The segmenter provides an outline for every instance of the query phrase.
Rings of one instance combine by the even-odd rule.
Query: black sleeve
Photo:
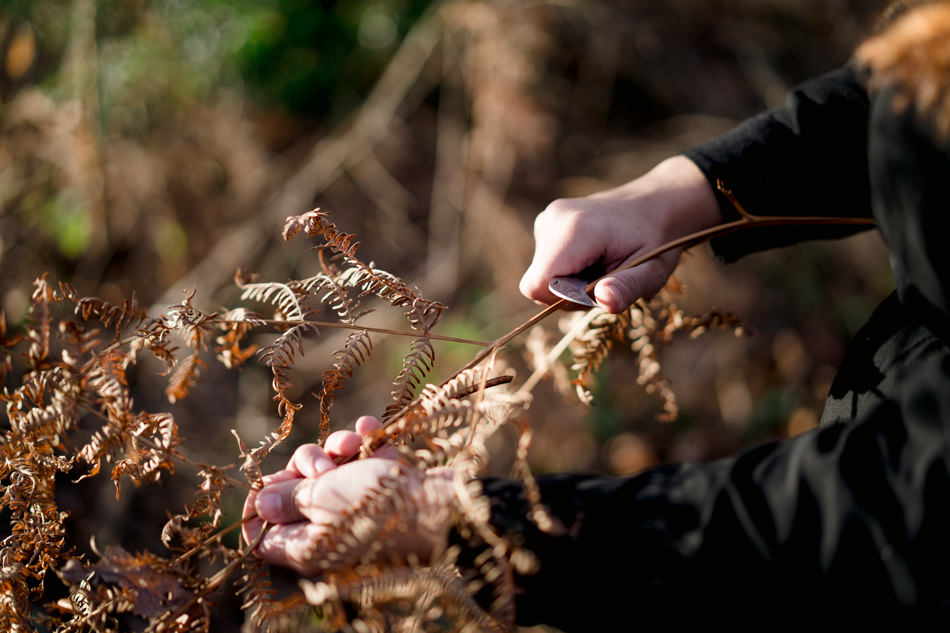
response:
[[[783,624],[815,617],[878,615],[909,604],[920,608],[901,617],[950,606],[950,489],[948,450],[950,431],[950,355],[941,354],[915,367],[902,385],[900,401],[886,400],[861,422],[828,426],[793,438],[755,447],[733,458],[710,463],[660,467],[632,477],[552,476],[539,479],[543,502],[568,528],[564,535],[545,534],[527,519],[520,485],[507,480],[487,479],[483,488],[492,501],[494,526],[539,556],[539,572],[518,577],[517,615],[519,625],[545,623],[566,631],[657,630],[641,625],[764,617],[773,622],[780,613]]]
[[[715,190],[717,180],[721,180],[750,214],[769,216],[836,216],[871,217],[867,156],[869,101],[860,72],[849,65],[802,84],[790,92],[783,106],[749,119],[731,131],[703,145],[688,150],[683,153],[699,166]],[[748,253],[809,239],[838,237],[855,232],[855,228],[772,227],[738,232],[712,241],[714,251],[723,261],[732,261]],[[725,197],[717,192],[725,221],[738,220],[739,214]]]

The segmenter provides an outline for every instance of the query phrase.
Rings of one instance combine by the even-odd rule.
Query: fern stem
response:
[[[621,265],[597,279],[590,282],[585,288],[589,294],[599,281],[609,275],[638,266],[664,253],[677,248],[688,248],[713,238],[725,235],[752,226],[762,227],[771,226],[846,226],[850,225],[863,226],[872,226],[876,224],[872,218],[852,217],[791,216],[760,216],[749,213],[739,202],[731,191],[725,187],[721,180],[717,180],[716,187],[730,202],[740,214],[740,219],[701,230],[666,243]]]
[[[830,217],[802,217],[780,216],[770,217],[764,216],[745,215],[738,220],[708,228],[682,237],[664,244],[619,266],[601,277],[590,282],[586,287],[587,293],[591,292],[598,282],[605,277],[640,265],[666,252],[679,248],[688,248],[713,238],[728,234],[748,227],[820,225],[838,226],[857,225],[875,225],[874,220],[866,218]]]
[[[151,622],[145,633],[167,630],[164,625],[168,622],[173,622],[183,615],[220,586],[254,550],[260,543],[273,524],[265,522],[260,532],[251,544],[234,559],[217,572],[198,587],[190,600],[172,612],[166,612],[156,620]]]
[[[483,347],[491,346],[493,342],[475,340],[427,333],[422,335],[417,331],[409,331],[374,327],[334,322],[329,322],[310,320],[283,320],[267,319],[237,320],[215,319],[215,322],[224,324],[245,323],[249,324],[262,323],[269,325],[311,325],[319,327],[356,330],[364,330],[370,332],[418,338],[422,336],[430,339],[467,344]]]

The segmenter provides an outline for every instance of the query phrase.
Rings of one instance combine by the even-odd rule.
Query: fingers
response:
[[[577,273],[593,262],[598,260],[603,250],[602,242],[592,239],[582,224],[583,216],[579,209],[584,208],[584,200],[562,199],[553,202],[536,217],[534,224],[535,252],[531,263],[519,282],[519,289],[524,296],[539,303],[549,304],[559,299],[547,288],[552,277]]]
[[[364,439],[368,435],[377,430],[382,426],[379,420],[372,416],[362,416],[356,420],[355,427],[356,432]],[[386,445],[372,452],[373,457],[384,459],[397,459],[398,453],[394,447],[390,445]]]
[[[315,480],[321,475],[337,468],[336,457],[352,457],[358,454],[364,436],[380,428],[379,420],[371,416],[360,416],[355,424],[356,431],[337,431],[328,437],[323,448],[313,443],[301,445],[297,448],[284,469],[263,477],[264,488],[249,493],[245,501],[243,516],[246,522],[243,530],[245,539],[250,543],[258,535],[264,522],[284,524],[302,521],[311,504],[306,500],[314,497],[309,486],[300,487],[303,482]],[[393,447],[386,446],[376,451],[373,456],[388,459],[396,459],[397,453]],[[299,501],[304,496],[304,503]]]
[[[618,313],[624,310],[641,297],[650,297],[661,289],[675,266],[678,257],[678,253],[669,253],[665,255],[630,269],[610,275],[599,281],[594,288],[593,294],[598,304],[605,310],[611,313]]]
[[[378,419],[374,416],[364,415],[357,419],[354,425],[356,432],[364,436],[372,431],[378,429],[381,425]]]
[[[327,439],[324,445],[325,452],[332,458],[337,458],[341,457],[348,458],[357,454],[362,444],[362,437],[358,432],[344,430],[332,433]]]
[[[313,575],[319,571],[319,563],[316,544],[325,531],[323,527],[309,522],[299,522],[288,524],[271,524],[261,539],[255,551],[265,562],[291,568],[303,575]],[[255,520],[259,522],[249,531],[256,539],[263,527],[263,521]]]
[[[313,478],[318,476],[322,473],[336,467],[333,457],[324,448],[312,443],[300,445],[295,451],[288,463],[286,470],[297,473],[299,477]],[[265,484],[276,483],[281,480],[270,481],[265,476]]]
[[[303,483],[314,480],[297,478],[266,486],[257,493],[254,506],[259,517],[271,523],[290,523],[302,520],[304,516],[298,507],[296,495],[297,490]]]
[[[326,537],[348,528],[347,518],[351,509],[379,490],[383,478],[400,487],[405,504],[397,514],[375,517],[372,525],[363,525],[344,556],[356,559],[366,554],[401,560],[429,561],[434,552],[441,551],[447,543],[450,501],[455,492],[451,473],[434,470],[425,475],[418,471],[389,460],[367,459],[334,469],[315,479],[288,480],[266,487],[257,496],[257,508],[261,516],[245,522],[244,533],[249,543],[261,537],[255,552],[268,562],[290,567],[303,574],[318,573],[328,560],[334,566],[347,564],[349,560],[339,558],[340,552],[329,549],[333,542]],[[382,550],[374,549],[378,534],[390,534]],[[277,502],[267,501],[273,493]],[[288,522],[295,515],[302,519]],[[266,519],[269,524],[262,535]],[[334,559],[324,558],[332,552]]]

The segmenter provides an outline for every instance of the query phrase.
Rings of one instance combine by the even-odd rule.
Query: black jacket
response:
[[[816,620],[824,625],[892,615],[946,618],[950,602],[950,353],[948,347],[950,256],[943,216],[950,216],[950,151],[935,140],[927,121],[912,113],[896,114],[887,92],[869,98],[859,73],[848,67],[805,83],[791,93],[784,106],[754,118],[724,136],[685,152],[713,182],[720,178],[749,212],[762,215],[873,215],[890,250],[897,291],[881,305],[853,343],[833,385],[820,427],[812,432],[752,448],[733,457],[706,464],[668,465],[630,477],[562,475],[540,478],[543,501],[570,530],[560,537],[542,533],[527,518],[519,484],[494,478],[485,482],[496,527],[536,553],[541,564],[537,574],[518,577],[517,615],[519,624],[547,623],[567,631],[651,630],[687,621],[756,622],[767,628],[790,628]],[[714,242],[714,250],[727,262],[754,250],[844,234],[846,230],[779,227],[729,235]],[[723,199],[726,220],[737,212]]]

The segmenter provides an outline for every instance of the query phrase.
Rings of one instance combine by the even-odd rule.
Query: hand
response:
[[[636,257],[672,240],[721,222],[721,214],[713,191],[705,177],[693,162],[682,156],[676,156],[661,163],[645,175],[624,185],[583,198],[555,200],[537,217],[534,228],[536,246],[533,261],[521,280],[520,289],[525,296],[540,303],[549,304],[558,299],[547,288],[554,276],[575,275],[590,265],[601,264],[609,271]],[[677,265],[681,252],[678,248],[638,266],[606,277],[598,282],[593,291],[595,300],[608,312],[620,313],[640,297],[653,295],[662,287]]]
[[[378,489],[382,478],[396,476],[403,480],[402,498],[409,500],[404,510],[407,530],[390,539],[378,554],[383,561],[395,559],[403,561],[413,558],[425,563],[440,553],[446,544],[448,531],[448,509],[454,496],[451,471],[436,469],[426,473],[397,461],[393,447],[383,447],[370,458],[337,466],[335,459],[352,457],[358,453],[363,436],[381,426],[376,418],[364,416],[356,421],[356,431],[339,431],[330,435],[322,448],[313,443],[299,446],[284,469],[264,477],[264,488],[248,495],[244,508],[244,539],[253,544],[267,521],[270,525],[256,548],[257,554],[270,563],[290,567],[305,575],[313,575],[326,570],[328,547],[326,539],[331,527],[364,499]],[[356,563],[366,550],[349,552],[350,559],[334,561],[333,566],[345,567]]]

